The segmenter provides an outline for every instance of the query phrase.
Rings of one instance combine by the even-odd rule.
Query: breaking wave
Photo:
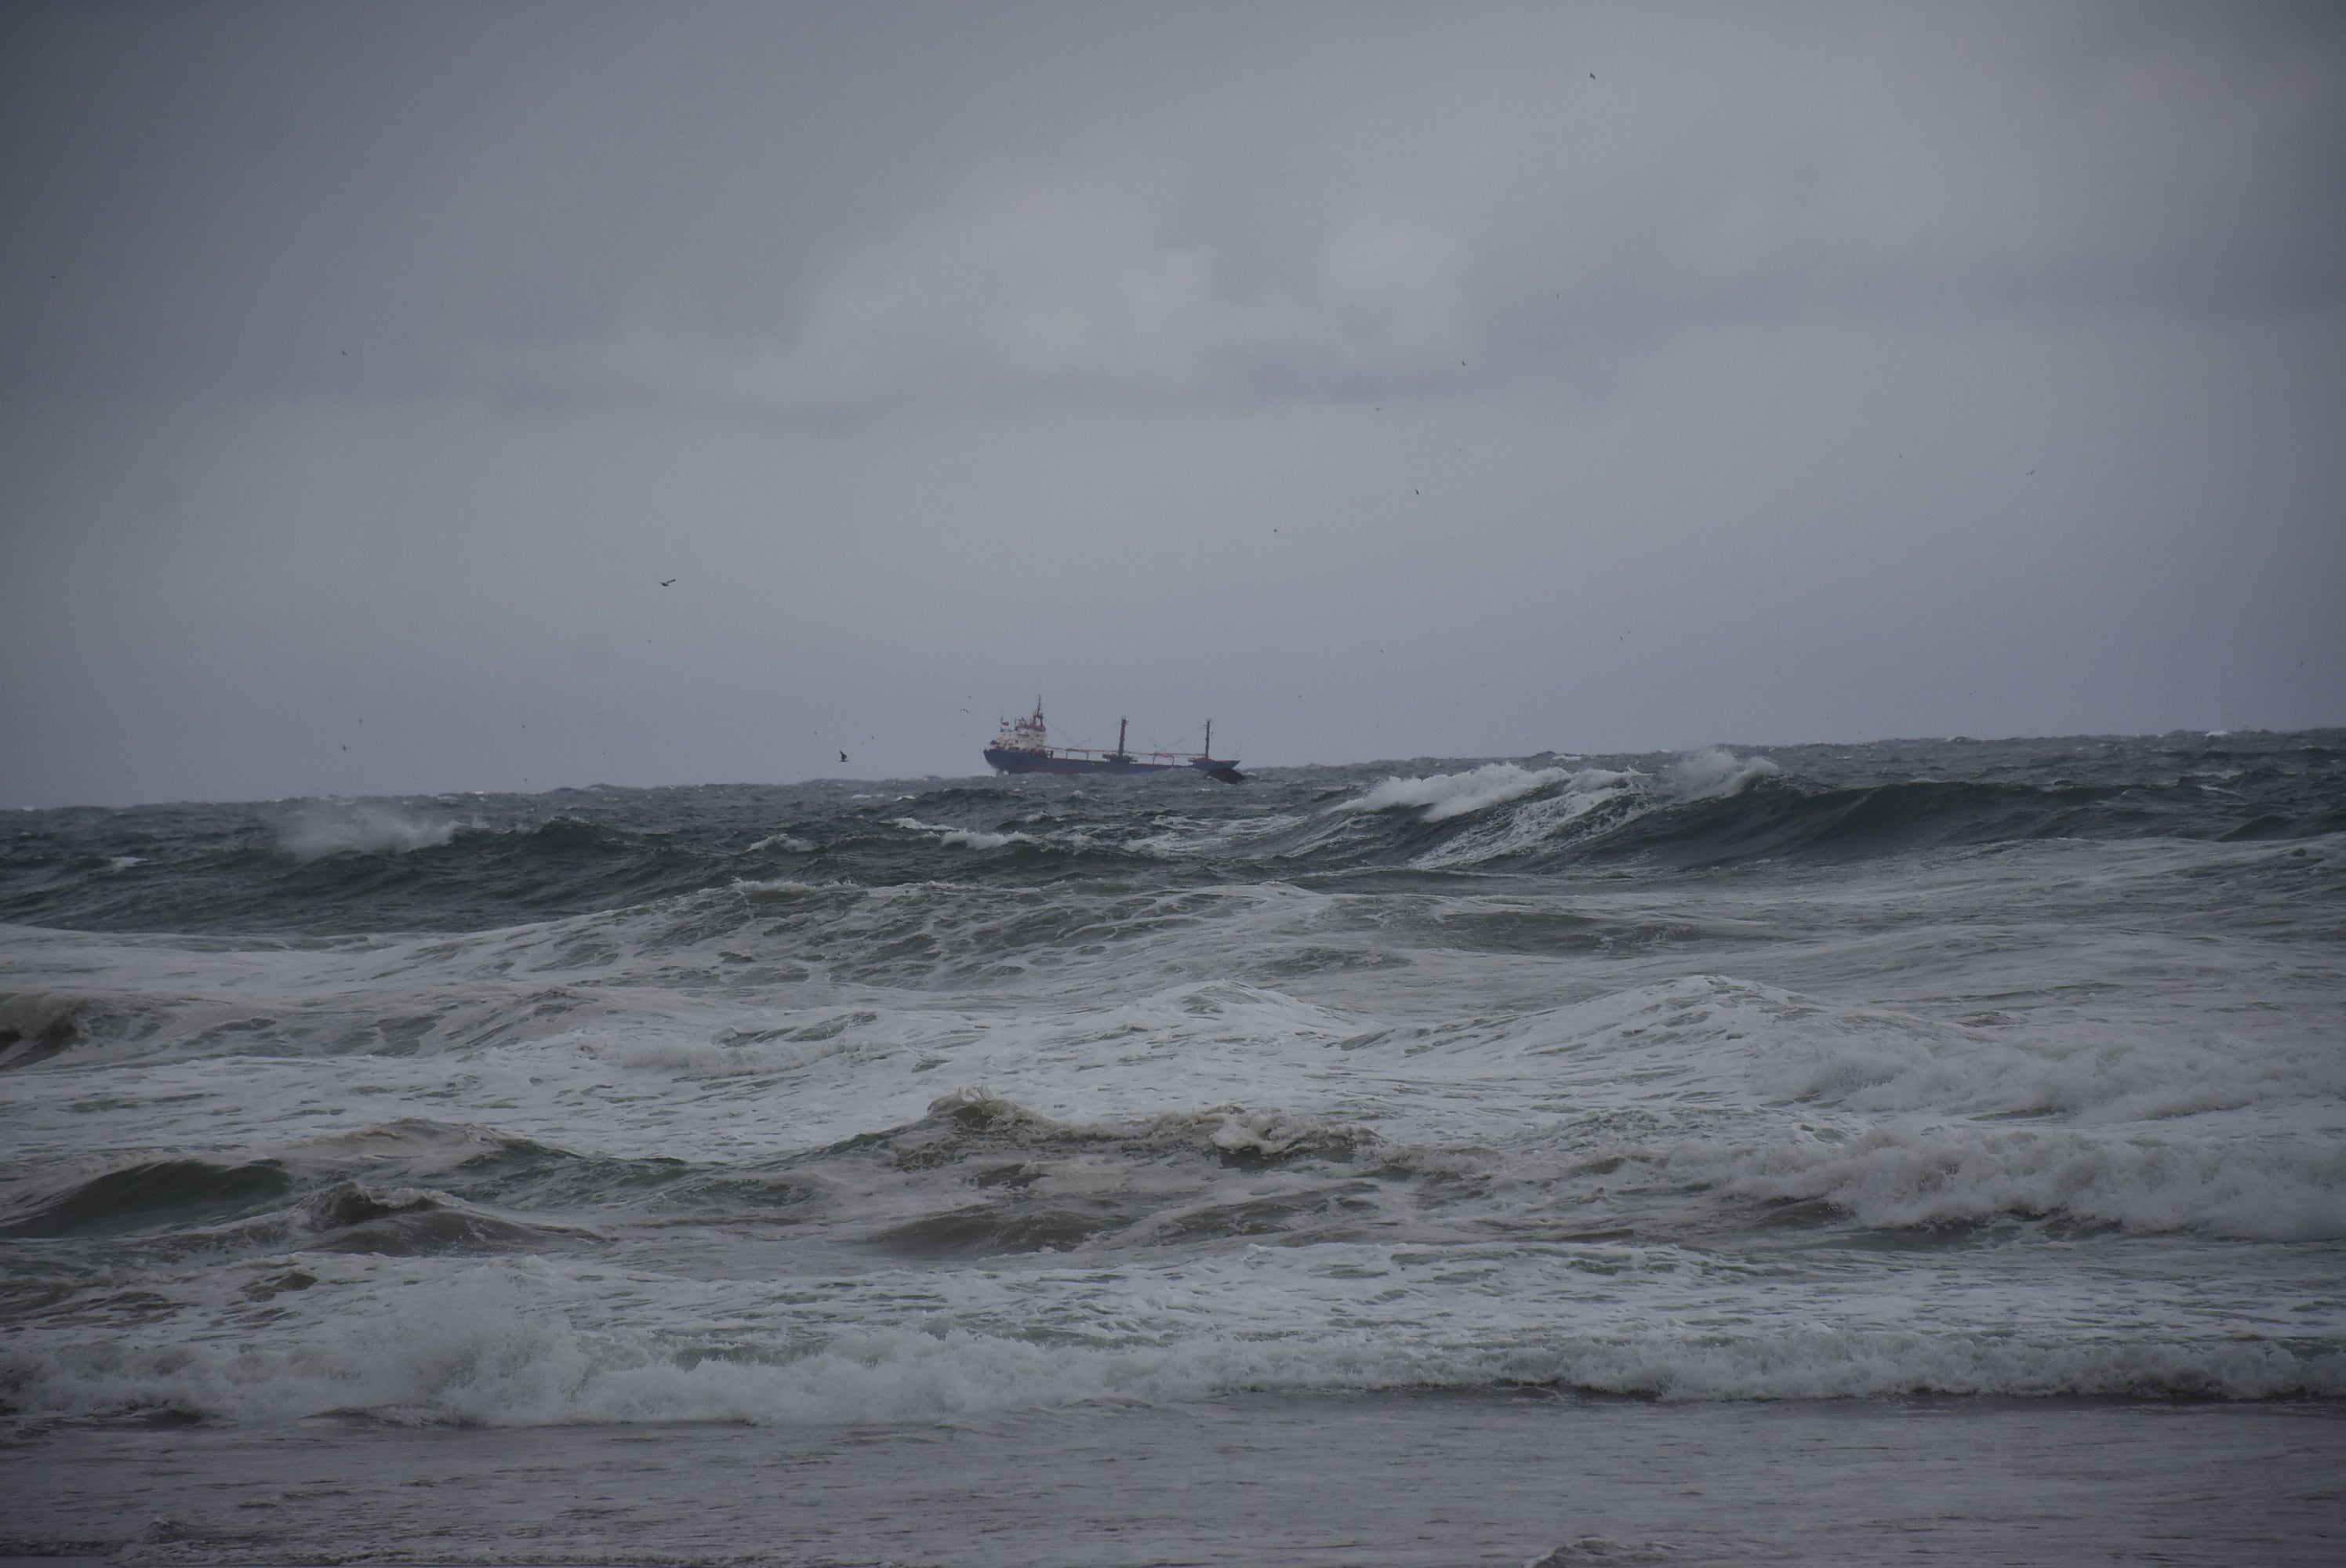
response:
[[[0,1171],[0,1412],[21,1423],[142,1412],[272,1420],[341,1411],[387,1421],[927,1420],[976,1411],[1275,1390],[1553,1388],[1683,1400],[1943,1394],[2346,1398],[2346,1327],[2334,1281],[2346,1227],[2346,1067],[2334,1030],[2346,903],[2346,737],[2197,737],[1910,744],[1257,769],[1239,787],[1184,777],[923,780],[17,813],[0,846],[0,1062],[13,1156]]]
[[[1681,799],[1716,799],[1735,794],[1758,779],[1779,775],[1782,770],[1770,759],[1756,755],[1739,758],[1719,747],[1682,753],[1672,764],[1667,775],[1672,791]]]
[[[1039,840],[1032,835],[1022,832],[997,832],[974,829],[958,829],[924,823],[913,819],[899,819],[898,825],[913,830],[937,834],[937,842],[945,846],[981,850],[999,849],[1013,844],[1036,844]]]
[[[502,1425],[699,1420],[835,1424],[913,1420],[1094,1401],[1175,1401],[1229,1392],[1548,1388],[1677,1400],[1838,1399],[1919,1394],[2260,1399],[2346,1395],[2346,1354],[2269,1342],[2055,1341],[1996,1331],[1955,1335],[1793,1327],[1760,1332],[1655,1329],[1443,1347],[1365,1331],[1209,1336],[1164,1342],[1066,1344],[965,1328],[848,1330],[791,1344],[655,1335],[576,1324],[553,1303],[552,1278],[525,1268],[480,1266],[456,1274],[392,1318],[317,1321],[267,1343],[159,1348],[29,1334],[0,1359],[0,1386],[17,1405],[80,1417],[158,1411],[257,1421],[350,1412],[398,1422]]]
[[[880,887],[968,877],[1001,882],[1139,874],[1159,865],[1210,879],[1414,869],[1556,874],[1631,863],[1685,870],[1780,860],[1827,864],[1944,849],[2039,840],[2173,838],[2243,842],[2288,841],[2346,831],[2334,785],[2341,751],[2276,738],[2196,738],[2163,752],[2105,743],[1886,743],[1872,748],[1706,748],[1670,756],[1498,761],[1413,775],[1362,769],[1262,769],[1236,789],[1195,779],[936,781],[899,791],[855,791],[822,787],[556,791],[546,796],[308,803],[297,809],[200,806],[31,814],[0,850],[0,919],[110,930],[272,931],[294,911],[305,932],[470,929],[627,906],[770,879],[780,855],[808,881]]]
[[[1489,763],[1469,772],[1411,779],[1391,778],[1359,798],[1341,803],[1335,809],[1371,812],[1406,808],[1423,808],[1421,820],[1431,822],[1446,820],[1526,796],[1571,777],[1570,770],[1560,769],[1527,769],[1511,763]]]
[[[1895,1230],[1954,1226],[2002,1218],[2049,1218],[2108,1225],[2138,1234],[2187,1231],[2246,1239],[2315,1242],[2346,1237],[2346,1149],[2287,1140],[2219,1142],[2078,1131],[1880,1126],[1836,1140],[1787,1139],[1739,1150],[1687,1147],[1664,1163],[1671,1175],[1713,1186],[1726,1195],[1779,1202],[1821,1201],[1869,1228]]]
[[[446,845],[456,836],[457,823],[422,819],[392,808],[362,803],[320,802],[305,806],[287,823],[280,841],[298,860],[308,861],[340,853],[374,854],[403,853]]]

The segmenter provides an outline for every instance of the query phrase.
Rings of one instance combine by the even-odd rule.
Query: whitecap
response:
[[[338,853],[402,853],[449,844],[458,829],[454,821],[424,820],[388,806],[344,802],[314,802],[295,814],[280,834],[280,845],[304,862]]]
[[[1691,800],[1719,799],[1737,794],[1758,779],[1778,774],[1780,770],[1772,760],[1763,756],[1738,757],[1722,748],[1713,747],[1682,753],[1677,758],[1667,778],[1670,787],[1681,799]]]
[[[954,828],[924,822],[913,818],[906,817],[894,820],[893,825],[913,831],[938,833],[940,843],[945,846],[985,850],[1001,848],[1012,843],[1037,843],[1037,840],[1031,835],[1016,832],[999,833],[978,830]]]
[[[1390,778],[1357,799],[1341,803],[1331,809],[1372,812],[1404,808],[1424,807],[1422,820],[1434,822],[1464,815],[1529,795],[1572,776],[1566,769],[1526,769],[1513,763],[1488,763],[1471,771],[1419,778]]]

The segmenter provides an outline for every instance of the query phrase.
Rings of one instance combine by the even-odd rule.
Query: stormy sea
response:
[[[1693,754],[1439,759],[1125,779],[980,778],[16,811],[0,824],[0,1555],[140,1563],[1163,1564],[2323,1563],[2346,1559],[2346,731],[1711,748]]]

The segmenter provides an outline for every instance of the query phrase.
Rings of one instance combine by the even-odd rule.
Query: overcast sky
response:
[[[1189,744],[1210,716],[1218,751],[1264,764],[1869,738],[2346,724],[2346,8],[2331,5],[11,5],[0,35],[0,804],[55,804],[975,772],[997,718],[1045,697],[1057,738]]]

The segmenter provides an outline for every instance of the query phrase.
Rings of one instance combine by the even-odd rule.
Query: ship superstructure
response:
[[[1031,714],[1023,718],[1003,720],[997,737],[984,751],[984,759],[999,774],[1041,773],[1058,775],[1099,774],[1136,774],[1193,769],[1223,782],[1241,782],[1233,759],[1217,759],[1210,757],[1211,721],[1207,721],[1204,748],[1196,755],[1159,751],[1131,752],[1125,742],[1129,721],[1120,718],[1117,744],[1114,749],[1051,746],[1040,697]]]

